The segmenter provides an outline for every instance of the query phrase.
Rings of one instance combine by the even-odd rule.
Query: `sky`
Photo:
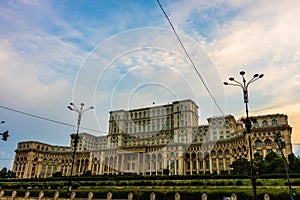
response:
[[[18,141],[38,141],[53,145],[68,146],[70,142],[70,134],[76,131],[75,127],[64,124],[75,125],[78,115],[66,108],[71,101],[78,106],[83,102],[86,108],[94,105],[95,109],[84,112],[81,122],[81,130],[95,135],[106,135],[108,128],[108,116],[110,110],[141,108],[170,103],[178,100],[193,99],[199,107],[199,124],[205,124],[209,117],[225,114],[231,114],[238,118],[246,115],[241,88],[225,86],[222,83],[232,77],[241,82],[240,71],[245,71],[247,80],[251,79],[255,73],[264,74],[263,78],[258,80],[249,86],[249,105],[250,115],[257,115],[283,113],[288,115],[289,123],[293,128],[292,138],[294,154],[300,154],[300,112],[300,21],[300,1],[292,0],[249,1],[245,0],[208,1],[200,0],[159,0],[178,35],[189,56],[186,55],[156,0],[112,0],[108,1],[60,0],[43,1],[35,0],[1,0],[0,5],[0,121],[5,121],[0,127],[0,132],[9,131],[10,136],[7,141],[0,141],[0,170],[4,167],[11,169]],[[190,61],[190,57],[201,77],[199,77]],[[44,120],[33,116],[39,116],[50,120]]]

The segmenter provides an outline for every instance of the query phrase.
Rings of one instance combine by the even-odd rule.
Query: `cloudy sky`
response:
[[[57,0],[48,1],[30,0],[2,0],[0,4],[0,121],[6,121],[0,128],[1,133],[9,129],[10,136],[8,141],[0,141],[0,168],[5,166],[11,169],[17,143],[21,141],[39,141],[55,145],[69,145],[69,135],[75,131],[74,127],[39,119],[25,113],[73,125],[77,115],[66,108],[71,101],[78,105],[83,102],[88,106],[95,106],[94,110],[84,113],[80,127],[94,130],[81,130],[97,135],[106,135],[109,111],[119,109],[129,109],[152,106],[153,101],[158,105],[182,99],[193,99],[199,106],[199,122],[205,124],[208,117],[224,114],[233,114],[238,118],[245,115],[241,88],[224,87],[222,83],[232,76],[239,80],[239,71],[246,70],[246,78],[250,79],[255,73],[262,73],[266,76],[250,85],[250,114],[282,113],[289,115],[289,122],[293,129],[292,143],[300,143],[300,68],[300,1],[294,0],[249,1],[245,0],[210,1],[194,0],[177,1],[171,0],[160,0],[161,4],[176,30],[181,40],[202,78],[202,82],[182,48],[156,0],[113,0],[109,1]],[[300,154],[299,145],[294,145],[295,154]],[[215,97],[216,103],[212,101],[211,96]],[[211,94],[210,96],[203,81]]]

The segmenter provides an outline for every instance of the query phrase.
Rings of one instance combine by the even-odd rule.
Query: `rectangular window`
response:
[[[206,161],[206,169],[210,169],[209,161]]]
[[[262,150],[261,149],[256,151],[258,152],[256,153],[262,154]]]
[[[219,161],[219,166],[220,168],[224,168],[223,159],[224,158],[220,158]]]
[[[272,152],[272,149],[267,149],[267,153],[268,153]]]

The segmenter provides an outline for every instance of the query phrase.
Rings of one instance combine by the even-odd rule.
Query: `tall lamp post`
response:
[[[73,169],[75,161],[75,157],[78,141],[79,143],[79,131],[82,114],[86,111],[93,109],[95,108],[92,105],[90,108],[84,109],[84,103],[82,103],[80,104],[80,108],[78,108],[73,104],[75,103],[70,103],[70,105],[66,107],[72,111],[77,112],[78,116],[77,125],[77,130],[75,136],[71,139],[74,139],[74,148],[72,158],[71,170],[70,172],[68,184],[68,194],[70,195],[72,188],[72,177]]]
[[[249,147],[250,151],[250,155],[251,175],[251,181],[253,189],[253,199],[256,200],[257,200],[256,185],[256,181],[254,177],[254,171],[252,155],[252,151],[251,132],[251,126],[252,128],[250,117],[249,119],[248,100],[248,86],[252,83],[261,78],[265,75],[261,74],[254,74],[254,76],[247,82],[244,76],[246,72],[242,71],[241,70],[240,74],[242,77],[242,82],[239,82],[237,81],[232,77],[229,78],[229,81],[234,82],[232,83],[224,82],[224,85],[228,85],[241,87],[243,91],[244,102],[246,106],[246,118],[244,122],[248,136]]]

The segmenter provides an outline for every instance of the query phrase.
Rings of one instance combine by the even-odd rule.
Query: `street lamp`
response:
[[[229,78],[229,82],[230,81],[235,83],[232,83],[224,82],[224,85],[229,85],[241,87],[243,91],[244,102],[246,106],[246,118],[244,122],[245,126],[247,131],[249,144],[250,154],[251,174],[251,181],[253,189],[253,199],[255,200],[257,199],[256,188],[256,181],[254,177],[254,171],[252,155],[252,151],[251,132],[251,126],[252,128],[251,122],[249,117],[248,104],[249,100],[248,99],[248,86],[252,83],[261,78],[265,75],[261,74],[254,74],[254,75],[251,80],[247,82],[244,76],[246,72],[242,71],[241,70],[240,74],[242,77],[242,83],[237,81],[232,77]]]
[[[2,140],[7,141],[8,136],[9,138],[8,130],[2,133],[0,133],[1,136],[2,134]],[[6,123],[5,122],[5,121],[1,121],[0,124]]]
[[[77,130],[75,136],[73,137],[74,141],[74,148],[72,158],[71,170],[70,172],[68,184],[68,194],[70,194],[72,189],[72,174],[75,160],[75,156],[78,142],[79,142],[79,131],[80,125],[82,114],[86,111],[93,109],[95,108],[93,106],[89,107],[91,108],[83,109],[84,105],[84,103],[82,103],[80,104],[80,108],[78,108],[73,104],[75,103],[70,103],[70,105],[66,107],[72,111],[77,112],[78,116],[77,125]]]

